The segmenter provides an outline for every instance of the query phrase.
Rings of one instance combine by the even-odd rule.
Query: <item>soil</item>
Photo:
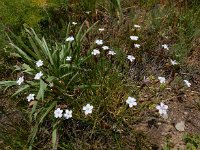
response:
[[[199,89],[200,83],[200,52],[199,54],[200,47],[194,51],[193,52],[186,62],[187,66],[185,67],[188,71],[187,76],[189,73],[189,76],[192,81],[192,86],[183,92],[182,90],[178,95],[171,95],[167,93],[162,97],[167,97],[166,104],[169,106],[168,117],[164,119],[165,118],[150,117],[150,119],[145,122],[135,125],[135,128],[139,130],[145,131],[150,138],[151,143],[157,147],[151,149],[156,149],[160,150],[168,143],[170,147],[176,150],[178,149],[185,150],[186,150],[186,145],[183,140],[183,136],[187,134],[189,134],[200,135],[200,87]],[[184,131],[178,131],[175,127],[175,125],[183,120],[185,127]],[[181,97],[180,95],[181,92]]]

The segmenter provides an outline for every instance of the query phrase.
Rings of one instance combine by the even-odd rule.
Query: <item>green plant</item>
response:
[[[112,119],[121,120],[126,109],[125,107],[121,107],[123,98],[128,96],[130,89],[126,85],[126,79],[128,67],[124,61],[121,61],[121,59],[125,60],[125,55],[120,50],[116,51],[119,55],[117,56],[108,55],[106,51],[102,52],[99,57],[93,56],[91,54],[91,50],[94,46],[94,44],[88,45],[92,48],[86,49],[82,46],[86,39],[85,37],[95,24],[85,31],[83,31],[84,25],[83,24],[74,38],[69,35],[71,29],[69,24],[66,34],[66,37],[68,37],[64,43],[56,43],[53,45],[47,44],[45,38],[39,38],[33,29],[25,29],[25,33],[27,36],[27,40],[23,40],[12,33],[10,40],[11,41],[10,45],[14,48],[16,53],[22,60],[22,65],[17,67],[15,71],[20,71],[20,78],[16,81],[0,81],[0,87],[8,87],[19,84],[20,88],[12,95],[15,96],[19,94],[28,95],[27,100],[32,102],[29,104],[31,108],[29,115],[30,124],[32,124],[31,131],[28,142],[30,150],[31,149],[38,146],[37,141],[42,140],[38,137],[44,125],[48,132],[48,133],[52,134],[52,146],[55,150],[58,146],[58,138],[62,136],[63,125],[63,121],[53,117],[53,110],[55,114],[56,108],[66,109],[69,108],[73,109],[74,119],[85,124],[90,126],[90,136],[94,135],[96,129],[100,130],[101,126],[100,120],[104,121],[104,115],[108,115]],[[90,118],[84,118],[81,112],[82,108],[89,100],[97,109],[95,114]],[[19,47],[13,43],[16,43],[21,46]],[[50,125],[45,126],[50,121]],[[33,94],[37,94],[35,98]],[[39,62],[43,64],[38,65]],[[122,67],[124,71],[121,71]],[[85,122],[86,119],[88,123]]]
[[[146,16],[145,18],[146,22],[146,27],[145,27],[148,32],[149,36],[144,36],[144,39],[146,44],[147,50],[153,46],[157,45],[161,45],[165,43],[169,43],[170,47],[170,51],[168,52],[169,56],[176,60],[180,62],[184,62],[184,60],[188,57],[196,43],[196,38],[197,40],[200,34],[200,31],[198,27],[200,23],[198,18],[200,15],[199,10],[195,9],[187,9],[175,7],[173,4],[169,5],[168,3],[168,5],[153,7]],[[154,38],[159,38],[156,42],[152,40]],[[194,13],[196,17],[192,17]]]
[[[110,10],[111,14],[115,14],[116,12],[116,16],[121,20],[122,18],[122,14],[121,1],[119,0],[111,0],[110,3]]]
[[[185,134],[183,138],[186,144],[186,149],[189,150],[196,150],[200,148],[200,135],[197,135]]]
[[[81,57],[81,42],[86,34],[91,28],[84,33],[82,33],[82,25],[76,37],[76,42],[72,43],[67,41],[66,44],[56,44],[51,47],[48,46],[46,41],[44,38],[40,39],[39,38],[32,29],[26,29],[31,48],[27,47],[23,41],[18,37],[13,34],[13,35],[21,45],[22,48],[17,47],[15,44],[11,43],[11,45],[15,48],[18,55],[22,58],[24,63],[21,67],[20,70],[22,74],[29,74],[26,77],[25,83],[13,96],[18,94],[22,92],[28,91],[34,93],[39,89],[36,98],[39,101],[34,101],[32,109],[30,115],[30,121],[35,121],[35,125],[32,129],[32,133],[29,139],[30,148],[32,146],[39,127],[43,122],[45,117],[55,108],[58,102],[64,99],[72,99],[73,93],[76,88],[79,88],[80,74],[82,70],[81,66],[90,56],[85,57]],[[39,71],[42,71],[45,77],[39,80],[39,82],[35,82],[32,80],[28,81],[28,77],[29,78]],[[9,87],[9,86],[16,85],[16,81],[8,81],[6,82],[1,82],[1,85]],[[38,60],[43,60],[45,67],[41,68],[37,67],[34,63]],[[57,128],[55,128],[58,123],[59,122],[55,122],[52,135],[53,135],[53,143],[55,147],[55,136]],[[73,64],[67,63],[65,59],[70,55],[74,56],[72,57]],[[52,81],[54,85],[51,93],[51,90],[48,86]],[[70,25],[68,28],[67,35],[68,36]],[[55,93],[56,97],[53,96]]]
[[[119,0],[114,0],[108,1],[102,0],[98,1],[100,0],[93,0],[89,1],[85,0],[81,0],[81,5],[82,9],[80,10],[83,10],[87,12],[87,11],[93,14],[97,13],[95,11],[96,9],[100,11],[101,11],[102,7],[103,7],[105,12],[105,10],[107,11],[108,9],[108,14],[112,15],[110,16],[115,16],[119,18],[120,19],[122,19],[122,14],[121,1]]]

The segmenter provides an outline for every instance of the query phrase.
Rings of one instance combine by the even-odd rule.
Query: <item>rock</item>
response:
[[[175,127],[177,130],[182,132],[185,131],[185,122],[183,121],[179,122],[175,125]]]
[[[168,119],[168,114],[164,114],[163,116],[162,114],[162,118],[166,120]]]
[[[159,122],[156,124],[160,125],[163,123]]]

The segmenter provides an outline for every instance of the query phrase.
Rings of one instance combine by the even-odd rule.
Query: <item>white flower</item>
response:
[[[40,70],[40,72],[36,74],[34,78],[35,80],[39,80],[43,75],[43,74]]]
[[[29,94],[27,97],[28,102],[31,102],[29,101],[34,100],[34,98],[35,94]]]
[[[135,48],[140,48],[141,45],[139,44],[134,44]]]
[[[53,81],[52,83],[51,81],[49,84],[49,87],[53,87],[54,85]]]
[[[166,83],[165,82],[165,77],[158,77],[159,82],[162,84]]]
[[[110,51],[109,50],[108,55],[114,55],[117,54],[113,51]]]
[[[130,107],[136,106],[137,104],[136,99],[132,97],[129,96],[127,100],[126,101],[126,102],[129,106]]]
[[[89,14],[91,13],[91,11],[87,11],[84,13]]]
[[[165,45],[162,45],[162,48],[169,50],[169,48],[167,44],[163,44]]]
[[[99,31],[104,31],[106,29],[102,28],[99,28]]]
[[[192,86],[191,85],[191,83],[187,80],[183,80],[188,87]]]
[[[129,55],[128,54],[127,59],[132,62],[135,60],[135,57],[131,55]]]
[[[85,105],[87,106],[83,106],[83,110],[85,111],[85,115],[89,115],[88,114],[92,113],[93,106],[89,104]]]
[[[65,40],[68,41],[70,41],[68,42],[74,41],[74,37],[72,36],[69,37]]]
[[[66,109],[64,114],[63,115],[65,119],[68,119],[72,117],[72,110],[70,110]]]
[[[43,61],[42,60],[38,60],[36,63],[36,66],[39,67],[43,66]]]
[[[141,26],[135,24],[134,27],[137,28],[141,28]]]
[[[19,86],[20,85],[24,82],[24,76],[20,77],[19,78],[16,82]]]
[[[78,23],[76,22],[72,22],[73,25],[76,25]]]
[[[56,118],[61,118],[62,116],[62,112],[64,111],[59,108],[57,108],[54,112],[55,119]]]
[[[157,105],[156,108],[157,109],[159,110],[159,114],[162,115],[166,115],[167,113],[168,106],[161,102],[160,105]]]
[[[71,58],[71,56],[67,56],[66,61],[71,61],[72,56]]]
[[[100,51],[98,49],[94,49],[91,53],[92,55],[96,55],[95,56],[100,54]]]
[[[107,46],[102,46],[103,51],[104,50],[108,50],[110,48]]]
[[[130,39],[134,41],[136,41],[140,38],[137,36],[130,36]]]
[[[97,40],[94,42],[98,45],[102,45],[103,44],[103,40]]]
[[[177,60],[170,60],[171,64],[173,65],[177,65],[179,63],[175,61]]]

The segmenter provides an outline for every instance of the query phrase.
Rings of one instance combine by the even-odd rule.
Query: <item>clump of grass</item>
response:
[[[184,136],[184,140],[186,144],[186,148],[189,149],[199,149],[200,147],[200,136],[199,135],[195,135],[187,134],[185,135]]]
[[[127,62],[126,55],[117,50],[118,56],[113,55],[109,55],[109,51],[103,51],[99,54],[90,55],[94,47],[101,49],[97,42],[97,46],[94,45],[95,40],[91,44],[91,48],[85,49],[82,43],[87,33],[91,30],[93,26],[85,31],[83,29],[83,24],[79,29],[77,34],[70,35],[70,25],[68,26],[66,42],[62,43],[57,43],[54,45],[49,45],[44,38],[40,39],[34,31],[33,29],[25,29],[27,37],[30,47],[27,47],[21,39],[12,34],[11,42],[11,46],[14,47],[16,52],[24,62],[23,66],[18,66],[21,75],[18,77],[17,84],[21,86],[13,95],[13,96],[24,93],[20,96],[27,95],[28,101],[32,100],[29,105],[30,109],[29,116],[30,124],[32,124],[31,131],[28,142],[29,148],[38,147],[37,143],[41,140],[38,136],[44,127],[46,128],[48,133],[52,134],[52,147],[57,149],[60,137],[62,137],[63,123],[63,119],[55,119],[53,116],[53,111],[56,118],[56,112],[57,108],[62,109],[68,109],[73,110],[73,118],[84,126],[89,128],[88,136],[91,137],[96,134],[96,130],[104,129],[104,125],[112,131],[112,126],[107,119],[116,120],[121,120],[126,112],[126,106],[124,105],[124,101],[128,96],[130,94],[135,95],[126,85],[127,83],[125,74],[128,68],[128,63],[120,63],[122,58]],[[82,107],[88,103],[93,105],[95,110],[92,115],[87,117],[83,113]],[[8,87],[16,85],[16,81],[2,81],[0,85]],[[17,38],[17,42],[21,45],[21,48],[14,44],[13,37]]]

